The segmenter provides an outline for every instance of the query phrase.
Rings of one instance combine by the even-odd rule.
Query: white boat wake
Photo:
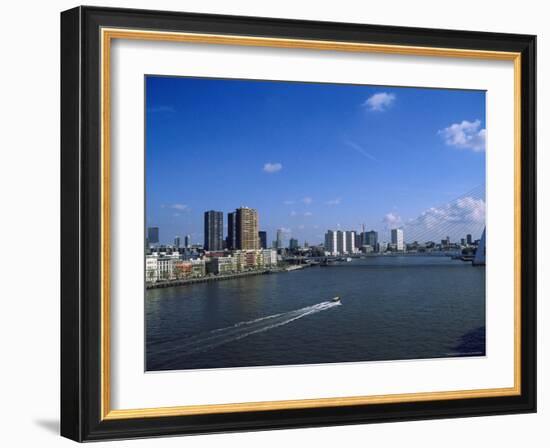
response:
[[[340,302],[330,301],[326,301],[318,304],[287,312],[268,316],[248,321],[240,322],[234,325],[227,327],[213,330],[183,339],[170,348],[165,350],[157,350],[156,354],[166,354],[171,351],[176,357],[187,356],[195,353],[202,352],[218,347],[222,345],[242,339],[251,335],[267,331],[271,329],[285,325],[307,316],[342,305]],[[169,365],[164,364],[165,368],[170,368]]]

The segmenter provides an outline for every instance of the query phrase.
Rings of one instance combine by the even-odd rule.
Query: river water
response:
[[[327,267],[314,267],[296,271],[160,289],[147,290],[145,304],[146,326],[146,370],[189,369],[393,360],[485,355],[485,268],[444,257],[384,257],[380,256],[340,263]],[[329,301],[333,296],[341,296],[341,303]]]

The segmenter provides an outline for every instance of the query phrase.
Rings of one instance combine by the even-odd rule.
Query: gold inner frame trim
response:
[[[101,376],[101,420],[194,415],[272,410],[300,409],[389,403],[510,396],[521,394],[521,229],[521,53],[448,48],[409,46],[329,41],[188,33],[149,31],[129,29],[101,28],[101,216]],[[110,368],[110,207],[110,125],[110,52],[112,39],[121,39],[246,46],[388,54],[435,57],[447,57],[513,61],[514,65],[514,282],[514,387],[448,391],[290,400],[253,402],[130,409],[111,409]]]

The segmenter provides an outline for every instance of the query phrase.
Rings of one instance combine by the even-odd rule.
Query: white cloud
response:
[[[382,220],[386,228],[390,229],[393,228],[399,227],[401,224],[402,220],[400,216],[392,212],[386,214]]]
[[[392,105],[396,98],[395,94],[391,93],[381,92],[371,95],[362,105],[372,111],[384,111],[388,109]]]
[[[290,212],[290,216],[294,217],[295,216],[297,215],[297,212],[293,210],[293,211]]]
[[[265,163],[262,170],[268,173],[275,173],[281,170],[283,166],[282,165],[281,163],[275,163],[267,162],[269,163]]]
[[[455,223],[459,224],[474,223],[479,224],[485,222],[485,201],[482,199],[478,199],[471,197],[463,197],[441,207],[433,207],[425,211],[418,219],[419,224],[423,225],[429,229],[439,226],[444,223]]]
[[[310,197],[304,197],[302,200],[302,201],[304,204],[308,204],[308,205],[312,203],[313,201],[314,200]]]
[[[442,238],[449,235],[454,238],[462,237],[467,233],[478,233],[485,226],[486,208],[485,201],[481,198],[476,198],[468,196],[453,201],[445,205],[437,207],[432,207],[426,210],[417,218],[407,223],[406,228],[407,232],[414,239],[435,239]]]
[[[330,200],[329,200],[325,203],[328,205],[339,205],[341,202],[341,198],[335,198]]]
[[[306,217],[312,216],[313,214],[314,213],[307,211],[309,212],[305,212],[304,215]]]
[[[470,149],[476,152],[485,151],[486,135],[486,128],[481,129],[481,123],[479,119],[472,122],[464,120],[460,123],[455,123],[446,128],[438,131],[438,134],[442,136],[447,145],[465,149]]]
[[[178,203],[170,205],[170,208],[176,210],[185,211],[183,210],[188,210],[188,206],[185,204]]]

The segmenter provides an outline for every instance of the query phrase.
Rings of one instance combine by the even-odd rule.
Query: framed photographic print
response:
[[[88,7],[78,7],[61,14],[62,324],[61,433],[77,441],[532,412],[536,410],[535,36]]]

